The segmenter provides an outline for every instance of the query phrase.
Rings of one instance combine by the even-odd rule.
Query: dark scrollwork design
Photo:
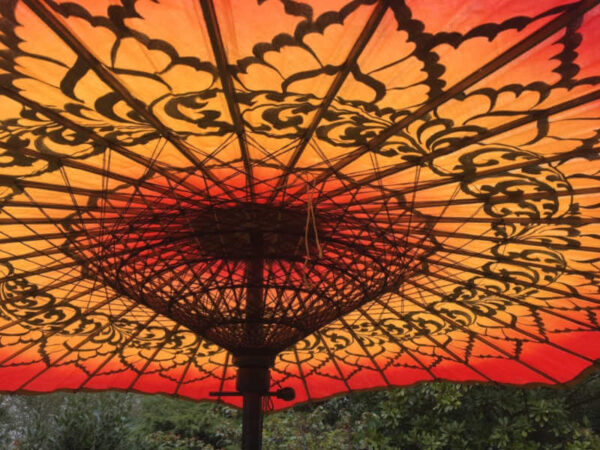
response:
[[[7,320],[17,322],[22,329],[24,335],[33,330],[47,330],[60,329],[77,317],[81,317],[80,313],[77,308],[70,305],[61,304],[51,295],[42,291],[23,277],[12,278],[15,269],[9,264],[0,264],[0,273],[3,278],[10,278],[0,284],[0,314]]]
[[[485,335],[519,342],[525,338],[508,336],[506,324],[515,327],[525,320],[542,335],[547,331],[538,311],[541,304],[566,309],[573,307],[566,299],[559,305],[547,289],[559,286],[574,293],[599,292],[600,259],[592,256],[573,259],[560,250],[581,248],[583,240],[600,240],[576,220],[599,207],[597,203],[582,204],[571,194],[580,175],[569,175],[559,162],[550,164],[532,146],[548,138],[559,143],[567,139],[553,133],[544,112],[535,109],[556,90],[598,84],[598,77],[577,78],[578,23],[571,24],[557,44],[557,83],[542,81],[462,92],[450,101],[415,119],[381,145],[368,149],[389,164],[415,163],[440,179],[459,183],[460,193],[480,206],[489,228],[479,232],[495,239],[481,254],[490,257],[455,284],[449,284],[419,308],[408,309],[393,317],[368,319],[355,312],[353,322],[335,321],[281,353],[278,360],[291,365],[304,364],[317,370],[331,360],[331,355],[357,367],[361,358],[397,353],[399,347],[421,355],[441,355],[455,332],[473,328]],[[0,53],[2,87],[19,94],[28,93],[24,83],[33,80],[18,64],[26,57],[58,66],[65,74],[57,86],[47,86],[63,95],[63,105],[26,107],[7,96],[2,100],[14,110],[0,121],[0,175],[24,179],[60,169],[58,162],[24,155],[19,148],[30,148],[45,154],[78,159],[92,158],[108,148],[89,138],[92,134],[120,146],[148,148],[164,136],[116,91],[101,91],[96,97],[84,98],[78,89],[91,69],[80,56],[71,67],[46,56],[31,53],[16,30],[15,1],[1,4],[0,41],[8,51]],[[224,92],[214,63],[181,53],[173,44],[136,29],[132,24],[143,16],[135,0],[111,6],[104,16],[74,2],[48,2],[54,12],[65,19],[74,18],[106,31],[112,40],[109,69],[115,75],[157,84],[160,94],[143,105],[172,133],[184,138],[228,135],[236,129],[223,112]],[[73,304],[63,302],[23,277],[17,277],[11,264],[1,264],[0,277],[11,279],[0,284],[0,316],[20,326],[0,335],[2,345],[38,341],[43,348],[47,333],[90,337],[76,349],[79,360],[121,352],[122,361],[151,360],[161,371],[216,357],[226,351],[190,331],[155,322],[144,329],[136,319],[85,311]],[[274,70],[268,53],[295,50],[314,55],[308,43],[374,0],[350,0],[338,11],[326,11],[316,17],[311,6],[300,1],[282,0],[287,14],[300,19],[294,30],[255,45],[251,54],[230,62],[228,69],[235,79],[236,96],[247,133],[282,140],[304,138],[324,99],[297,87],[299,82],[337,75],[343,67],[329,64],[280,76],[282,82],[265,90],[254,89],[247,80],[254,69]],[[383,107],[388,90],[375,71],[367,73],[358,62],[351,69],[352,80],[374,94],[371,102],[334,97],[315,130],[315,138],[340,151],[332,159],[365,145],[394,124],[409,117],[420,104]],[[446,87],[442,48],[457,48],[474,38],[493,40],[506,30],[518,31],[535,22],[563,12],[568,4],[530,17],[518,16],[499,23],[483,23],[465,32],[433,32],[402,2],[389,2],[398,26],[414,49],[410,55],[418,60],[427,101],[441,95]],[[505,143],[493,136],[480,142],[475,139],[489,133],[500,118],[518,118],[534,115],[535,135],[521,146]],[[119,57],[130,38],[145,51],[159,52],[165,63],[153,73],[121,65]],[[167,80],[170,72],[189,68],[200,80],[192,90],[179,90]],[[9,199],[23,189],[3,176],[0,180],[0,199]],[[426,226],[424,243],[443,251],[445,242]],[[77,123],[81,129],[51,120],[41,112],[44,107]],[[576,274],[585,281],[576,287],[564,281],[578,263],[587,268]],[[523,109],[506,110],[499,98],[511,94]],[[434,225],[439,217],[417,209],[414,215]],[[452,115],[452,103],[471,113],[461,118]],[[419,265],[419,276],[434,275],[430,264]],[[573,139],[575,146],[588,147],[598,139]],[[521,163],[524,167],[504,172],[502,166]],[[99,205],[98,199],[89,199],[90,210]],[[436,251],[425,255],[435,263]],[[451,155],[446,159],[435,157],[443,152]],[[600,181],[597,174],[588,180]]]

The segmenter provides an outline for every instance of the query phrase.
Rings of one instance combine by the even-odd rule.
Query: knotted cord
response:
[[[315,238],[315,244],[317,248],[318,259],[323,257],[323,253],[319,238],[312,195],[314,190],[314,185],[311,181],[306,183],[307,193],[307,212],[304,237],[305,253],[302,269],[303,284],[311,289],[315,287],[308,279],[307,274],[307,264],[312,259],[309,241],[309,235],[312,223],[312,227]]]

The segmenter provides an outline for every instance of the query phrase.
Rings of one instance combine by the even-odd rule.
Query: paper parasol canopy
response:
[[[253,358],[269,358],[271,389],[293,387],[299,403],[344,392],[438,380],[556,385],[572,381],[600,359],[600,51],[600,8],[597,1],[478,1],[268,0],[248,1],[194,0],[4,0],[0,10],[0,392],[121,389],[209,400],[209,392],[235,391],[238,368]],[[275,410],[294,404],[274,398]],[[239,406],[240,397],[216,397]]]

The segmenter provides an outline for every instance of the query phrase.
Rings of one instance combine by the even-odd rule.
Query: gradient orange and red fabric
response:
[[[600,355],[600,134],[600,8],[597,1],[474,1],[276,0],[235,2],[231,0],[9,0],[0,5],[0,392],[119,389],[209,399],[208,392],[235,390],[234,352],[261,348],[277,354],[272,373],[272,387],[294,387],[297,403],[350,391],[441,380],[560,385],[597,366]],[[259,341],[248,338],[247,290],[259,284],[264,305],[254,313]],[[255,231],[260,230],[264,255],[260,281],[247,281]],[[275,410],[291,404],[274,398]],[[235,397],[218,399],[240,406]]]

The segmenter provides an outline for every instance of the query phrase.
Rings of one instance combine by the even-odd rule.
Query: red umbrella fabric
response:
[[[11,0],[0,2],[0,390],[7,392],[120,389],[207,400],[211,391],[234,391],[238,366],[258,356],[272,362],[270,388],[293,387],[295,403],[273,398],[275,409],[344,392],[438,380],[561,385],[596,366],[600,353],[600,165],[598,141],[600,126],[600,9],[597,1],[479,1],[265,0],[238,2],[222,0],[114,0],[74,1]],[[218,397],[222,401],[241,406],[241,397]]]

